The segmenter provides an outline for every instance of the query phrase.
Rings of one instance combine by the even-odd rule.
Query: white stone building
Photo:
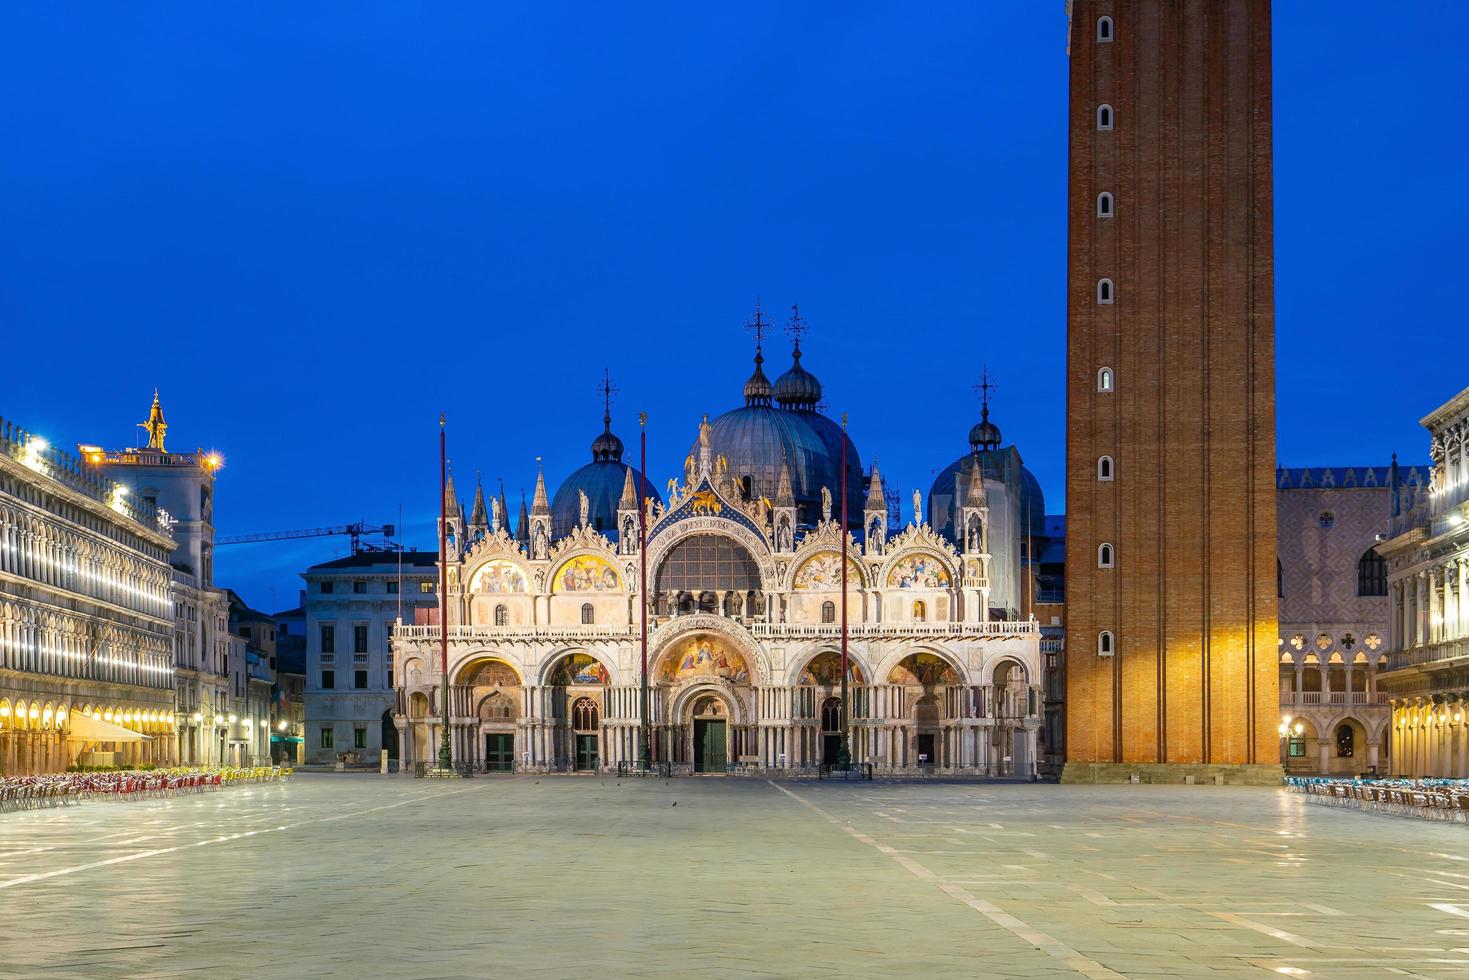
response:
[[[1038,486],[987,416],[971,431],[970,450],[941,472],[928,493],[928,520],[916,489],[913,519],[896,529],[876,467],[867,475],[845,430],[816,410],[822,386],[801,364],[798,346],[792,368],[771,385],[757,348],[755,373],[745,385],[745,405],[701,424],[681,482],[667,481],[667,502],[627,463],[606,411],[591,463],[570,475],[552,498],[538,473],[533,504],[511,536],[502,496],[487,515],[480,494],[469,522],[451,500],[446,602],[453,758],[490,769],[599,769],[639,759],[642,608],[648,604],[647,671],[652,759],[682,770],[723,771],[732,766],[791,768],[835,762],[840,744],[841,545],[846,538],[851,758],[887,772],[930,766],[955,772],[1032,775],[1041,713],[1039,627],[1022,609],[1021,536],[1045,519]],[[440,746],[441,632],[434,616],[395,632],[396,723],[404,760],[432,763]],[[842,454],[847,464],[847,523],[841,524]],[[646,562],[640,548],[639,517],[646,521]]]
[[[399,745],[392,735],[384,742],[383,731],[394,704],[390,637],[400,617],[411,623],[416,609],[436,606],[437,557],[432,553],[368,551],[315,565],[303,573],[306,653],[304,758],[308,764],[334,764],[343,753],[351,760],[376,764],[383,748],[396,759]]]
[[[1469,620],[1469,389],[1464,390],[1420,420],[1429,433],[1432,473],[1425,493],[1398,492],[1389,540],[1378,548],[1388,564],[1391,635],[1388,671],[1379,678],[1379,688],[1391,697],[1395,771],[1410,775],[1469,776]]]
[[[168,561],[176,545],[163,515],[84,459],[77,459],[7,421],[0,420],[0,772],[8,774],[56,771],[77,763],[94,765],[164,763],[175,758],[172,571]]]
[[[214,585],[214,487],[222,463],[220,455],[200,449],[190,452],[166,451],[167,425],[156,390],[147,422],[143,424],[150,437],[145,447],[110,451],[94,445],[77,446],[83,461],[125,488],[132,499],[138,500],[166,515],[176,547],[170,556],[174,627],[175,727],[173,756],[185,764],[220,765],[229,759],[227,719],[231,711],[225,667],[228,650],[228,605],[224,591]]]
[[[1378,672],[1386,667],[1389,633],[1387,564],[1376,548],[1386,537],[1392,519],[1393,480],[1412,486],[1427,481],[1426,469],[1379,467],[1278,468],[1277,491],[1281,763],[1290,773],[1349,775],[1390,772],[1389,704],[1377,685]]]

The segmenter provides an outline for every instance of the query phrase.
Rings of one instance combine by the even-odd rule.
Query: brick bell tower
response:
[[[1224,777],[1227,782],[1279,780],[1274,405],[1271,12],[1270,0],[1073,0],[1070,6],[1067,437],[1067,781],[1122,781],[1137,772],[1152,780]]]

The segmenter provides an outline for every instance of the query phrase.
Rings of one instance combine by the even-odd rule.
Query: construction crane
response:
[[[390,540],[394,535],[397,528],[393,525],[369,526],[364,522],[360,521],[350,524],[296,530],[229,536],[216,538],[214,544],[220,546],[341,535],[348,535],[351,539],[351,550],[354,555],[362,551],[396,550],[397,546],[391,543],[381,546],[361,543],[361,536],[380,535]]]

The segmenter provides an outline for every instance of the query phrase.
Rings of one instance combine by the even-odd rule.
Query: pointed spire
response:
[[[530,535],[529,528],[529,519],[525,494],[522,488],[521,498],[515,537],[518,542],[525,543],[529,542]]]
[[[452,462],[450,459],[447,463],[446,488],[446,509],[451,516],[461,510],[460,505],[458,503],[452,471]]]
[[[538,469],[532,504],[532,513],[536,515],[550,515],[550,506],[543,471],[541,465],[541,457],[537,456]]]
[[[625,470],[625,478],[622,493],[618,505],[618,511],[635,511],[638,507],[636,490],[633,475],[633,468],[629,466]]]
[[[147,448],[165,452],[165,438],[168,425],[165,420],[161,407],[158,389],[156,387],[148,420],[140,425],[150,434]]]
[[[794,507],[795,503],[790,473],[786,459],[783,456],[781,469],[779,477],[775,506],[779,508],[787,508]]]
[[[876,461],[874,459],[865,509],[869,511],[886,510],[886,499],[884,494],[882,481]]]
[[[504,486],[503,478],[499,479],[500,499],[500,510],[501,520],[505,523],[507,534],[509,530],[510,514],[508,508],[508,504],[506,500]]]
[[[975,507],[987,507],[986,493],[983,482],[982,466],[978,457],[972,456],[966,495],[966,506]]]
[[[489,526],[489,522],[480,472],[476,470],[476,489],[469,522],[471,529],[484,529]]]

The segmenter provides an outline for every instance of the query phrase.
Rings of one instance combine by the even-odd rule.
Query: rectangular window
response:
[[[334,670],[321,670],[321,689],[334,689]]]
[[[332,594],[334,590],[334,582],[330,581],[322,581],[320,584],[320,594]]]
[[[358,689],[364,689],[368,687],[368,671],[364,669],[354,670],[354,687]]]
[[[323,727],[320,731],[320,744],[322,748],[329,749],[334,747],[334,732],[332,728],[328,727]]]
[[[367,729],[363,726],[356,726],[354,729],[354,748],[363,749],[367,747]]]
[[[1290,758],[1303,758],[1306,753],[1306,744],[1303,738],[1292,737],[1289,741],[1288,746],[1288,754]]]
[[[399,583],[395,580],[387,582],[387,590],[388,594],[397,594],[399,591]]]
[[[420,593],[426,594],[430,594],[434,592],[434,586],[432,581],[420,581],[419,586]]]
[[[354,624],[354,653],[366,653],[368,650],[368,626],[365,624]]]
[[[353,582],[353,590],[354,594],[365,594],[367,591],[366,582],[364,581],[358,580]]]
[[[332,625],[321,625],[321,653],[335,653],[335,627]]]

